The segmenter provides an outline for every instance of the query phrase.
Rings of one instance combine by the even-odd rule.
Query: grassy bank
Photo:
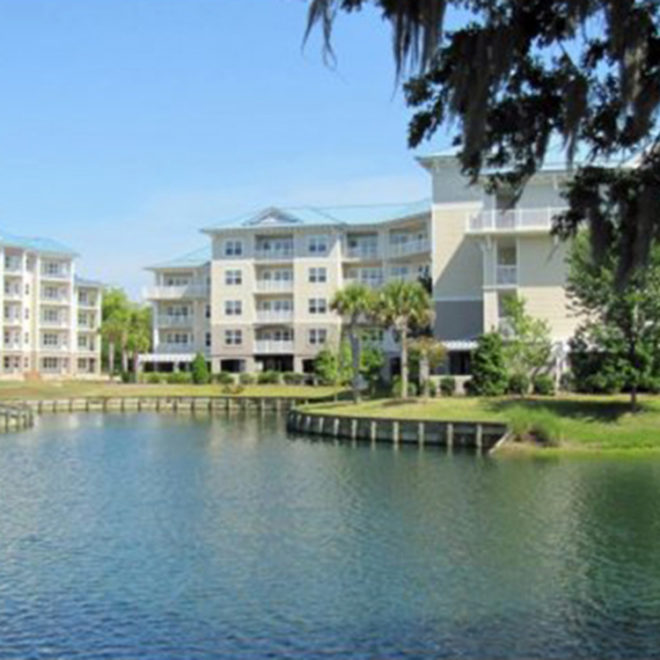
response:
[[[562,449],[606,449],[627,450],[631,449],[660,450],[660,397],[642,397],[640,412],[630,414],[627,396],[585,396],[573,395],[549,398],[500,398],[492,399],[470,398],[448,398],[409,401],[383,400],[367,401],[356,406],[346,402],[311,404],[306,410],[356,416],[409,419],[432,419],[452,421],[497,421],[520,427],[527,426],[543,426]]]
[[[49,399],[79,397],[89,397],[184,396],[224,396],[223,385],[210,385],[126,384],[101,381],[65,381],[59,382],[35,381],[33,382],[0,382],[0,400],[19,399]],[[333,395],[338,389],[333,387],[314,387],[302,385],[249,385],[242,390],[239,396],[258,397],[284,397],[319,398]]]

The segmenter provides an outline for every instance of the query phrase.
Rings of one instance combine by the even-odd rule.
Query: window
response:
[[[59,275],[62,271],[60,264],[57,262],[45,262],[43,265],[43,273],[47,275]]]
[[[58,359],[53,357],[44,357],[42,360],[42,366],[45,371],[53,371],[58,369]]]
[[[86,291],[79,291],[78,296],[78,300],[79,304],[83,304],[83,305],[87,304],[88,300],[88,292]]]
[[[211,316],[211,306],[208,304],[206,304],[205,309],[205,318],[209,319]]]
[[[59,346],[58,336],[56,333],[43,333],[43,346]]]
[[[314,345],[321,345],[326,343],[327,339],[327,329],[310,329],[308,332],[308,338],[309,344]]]
[[[86,326],[87,324],[87,317],[86,313],[82,312],[78,312],[78,325],[82,326]]]
[[[316,268],[310,268],[308,272],[309,280],[310,283],[325,283],[327,280],[327,269],[324,267],[318,267]]]
[[[241,256],[243,252],[242,245],[243,247],[242,241],[230,239],[224,242],[224,256]]]
[[[225,285],[242,285],[242,272],[239,268],[238,270],[229,270],[225,271]]]
[[[309,237],[308,242],[308,250],[310,254],[325,254],[328,249],[328,237],[324,235],[315,235]]]
[[[25,286],[25,295],[29,295],[30,291],[30,287],[29,283],[26,283]]]
[[[59,288],[54,286],[45,286],[44,289],[44,298],[49,299],[55,300],[59,298]]]
[[[88,344],[88,339],[86,335],[79,335],[78,338],[78,348],[87,348]]]
[[[409,266],[393,266],[390,271],[392,279],[401,279],[403,280],[408,278],[409,274]]]
[[[361,337],[363,342],[371,344],[378,343],[382,343],[384,338],[384,330],[377,328],[366,328],[361,333]]]
[[[29,320],[30,314],[29,308],[25,308],[24,312],[24,316],[25,320]]]
[[[59,322],[59,313],[57,309],[50,308],[46,308],[43,312],[43,320],[46,322],[55,323]]]
[[[191,278],[188,276],[183,276],[170,274],[164,277],[164,285],[170,287],[168,286],[181,287],[186,286],[191,283]]]
[[[29,332],[25,332],[24,335],[24,342],[27,346],[29,343]]]
[[[325,298],[309,298],[309,314],[323,314],[327,312],[327,302]]]
[[[230,316],[230,315],[237,316],[242,315],[242,302],[239,300],[229,300],[225,302],[225,315]]]
[[[242,330],[225,330],[225,345],[242,345]]]
[[[210,347],[211,345],[211,334],[210,332],[206,332],[205,335],[205,345],[206,347]]]
[[[166,342],[170,344],[187,345],[189,342],[189,334],[185,333],[171,332],[166,335]]]

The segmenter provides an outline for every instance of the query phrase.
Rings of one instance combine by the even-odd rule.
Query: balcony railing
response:
[[[4,269],[5,273],[10,274],[20,274],[22,271],[22,265],[20,262],[16,263],[12,262],[5,262]]]
[[[289,260],[293,258],[294,252],[293,247],[289,248],[273,249],[267,249],[257,248],[255,252],[255,258],[261,260]]]
[[[22,297],[22,293],[20,289],[16,290],[14,289],[10,289],[12,290],[5,290],[4,293],[4,297],[8,299],[19,299]]]
[[[43,304],[52,304],[56,305],[69,304],[71,299],[66,294],[55,296],[49,296],[42,294],[40,298]]]
[[[483,211],[469,218],[468,231],[476,233],[499,231],[505,232],[510,231],[550,231],[554,217],[567,209],[563,207],[544,207],[542,208],[520,208],[508,210],[495,210]]]
[[[5,350],[22,350],[22,346],[20,342],[5,342],[4,341],[3,346]]]
[[[515,285],[517,282],[517,265],[497,265],[496,270],[496,284],[501,285]]]
[[[358,246],[347,247],[346,252],[347,258],[356,259],[379,259],[379,251],[377,245],[356,245]]]
[[[45,352],[66,352],[70,350],[69,345],[67,344],[47,345],[42,342],[40,345],[41,350]]]
[[[187,285],[175,286],[154,286],[146,287],[143,291],[144,298],[153,300],[156,299],[167,300],[193,298],[208,298],[210,294],[210,287],[205,284],[198,284],[192,283]]]
[[[428,239],[422,239],[424,240],[419,240],[404,242],[402,243],[390,244],[389,249],[389,253],[390,257],[394,258],[427,252],[430,250],[430,243]]]
[[[293,291],[293,280],[257,280],[257,292],[269,293],[270,292],[288,292]]]
[[[78,306],[80,307],[87,308],[96,308],[97,304],[97,300],[90,300],[88,299],[84,300],[80,300],[79,298],[78,302]]]
[[[42,279],[47,279],[62,280],[70,278],[70,272],[65,270],[50,272],[46,270],[41,270],[40,275]]]
[[[291,340],[257,340],[255,343],[255,352],[263,354],[278,354],[293,353],[294,349],[294,342]]]
[[[185,343],[187,344],[177,343],[173,344],[167,343],[158,343],[155,348],[155,352],[160,354],[169,353],[191,353],[194,347],[193,343]]]
[[[358,283],[370,288],[378,288],[382,286],[385,280],[382,277],[376,278],[344,277],[344,282],[346,285]]]
[[[182,315],[176,316],[172,315],[170,316],[164,315],[156,317],[156,325],[164,327],[191,327],[194,323],[194,317],[191,315]]]
[[[45,327],[60,328],[67,328],[69,324],[68,319],[41,319],[41,325]]]
[[[19,315],[6,315],[2,318],[4,319],[4,324],[7,325],[21,325],[22,323],[22,317]]]
[[[293,322],[293,310],[257,310],[257,322]]]

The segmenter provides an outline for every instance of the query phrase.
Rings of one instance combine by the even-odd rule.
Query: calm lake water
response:
[[[0,658],[248,658],[613,657],[660,657],[660,459],[492,459],[425,449],[327,443],[285,436],[282,419],[241,417],[192,419],[186,416],[84,414],[41,418],[33,431],[0,437]]]

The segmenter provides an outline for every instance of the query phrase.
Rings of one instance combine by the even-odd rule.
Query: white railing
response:
[[[22,272],[22,263],[9,263],[5,262],[4,271],[8,274],[14,274]]]
[[[184,344],[180,343],[173,344],[165,343],[158,343],[154,351],[161,354],[166,353],[188,353],[192,352],[194,346],[193,343],[188,343]]]
[[[194,323],[194,319],[192,315],[168,316],[156,316],[156,325],[164,327],[191,327]]]
[[[493,210],[483,211],[469,218],[468,227],[468,232],[509,231],[534,230],[550,231],[552,224],[553,218],[567,209],[563,207],[543,207],[541,208],[519,208],[507,210]]]
[[[293,290],[293,280],[257,280],[257,292],[285,292]]]
[[[10,325],[18,325],[22,324],[22,319],[20,315],[6,315],[2,318],[4,318],[4,323]]]
[[[47,296],[42,294],[40,298],[42,303],[59,305],[64,304],[69,304],[70,300],[68,295],[60,295],[53,297]]]
[[[378,288],[382,286],[385,280],[382,277],[378,278],[368,278],[352,277],[343,278],[346,285],[358,283],[370,288]]]
[[[40,345],[41,350],[44,352],[65,352],[69,351],[69,345],[67,344],[47,345],[42,342]]]
[[[50,319],[41,319],[41,325],[45,327],[62,328],[66,328],[69,324],[68,320],[64,319],[48,320]]]
[[[151,286],[143,288],[143,297],[146,299],[162,299],[166,300],[192,298],[207,298],[210,294],[210,287],[205,284],[200,284],[190,283],[192,284],[177,286]]]
[[[257,322],[293,322],[293,310],[257,310]]]
[[[358,245],[346,248],[346,255],[348,258],[367,259],[380,259],[378,247],[377,245]]]
[[[78,305],[79,307],[90,308],[96,308],[97,304],[97,300],[83,300],[85,301],[78,300]]]
[[[517,282],[517,265],[497,265],[496,270],[496,284],[501,285],[515,285]]]
[[[255,252],[255,258],[262,260],[287,260],[293,258],[294,251],[292,246],[291,248],[271,249],[263,249],[257,248]]]
[[[255,343],[255,353],[293,353],[294,349],[294,342],[291,340],[257,340]]]
[[[43,269],[39,272],[42,279],[52,279],[57,280],[68,279],[70,275],[69,271],[64,270],[55,272],[49,272]]]
[[[4,341],[3,346],[5,350],[22,350],[22,346],[20,342],[5,342]]]
[[[10,299],[18,299],[22,297],[22,293],[20,289],[16,290],[12,289],[13,290],[5,290],[4,293],[4,297]]]
[[[389,249],[389,255],[394,258],[414,254],[426,252],[430,250],[430,243],[428,239],[421,240],[417,240],[400,243],[390,244]]]

